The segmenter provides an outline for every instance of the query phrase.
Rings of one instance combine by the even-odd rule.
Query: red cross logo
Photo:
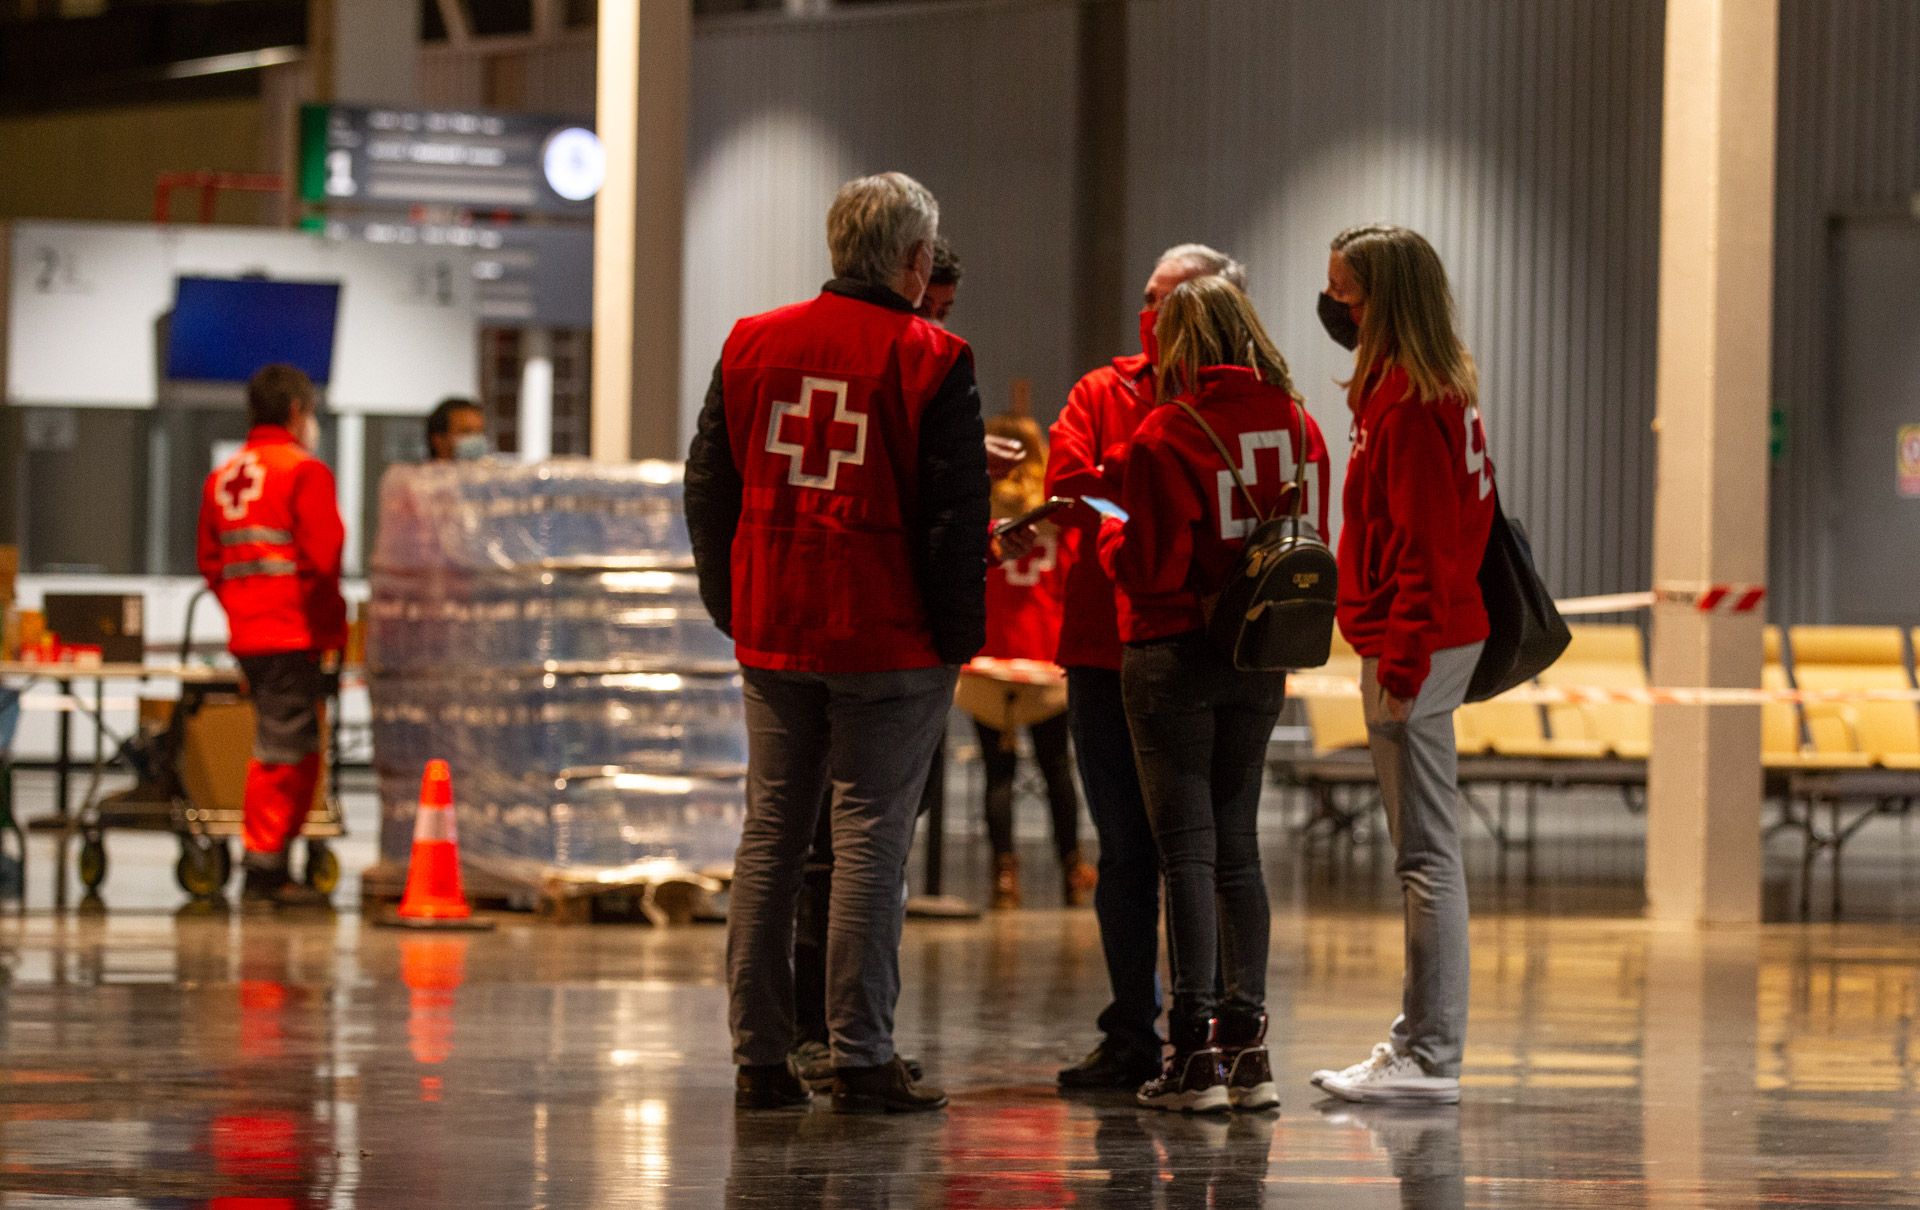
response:
[[[1008,585],[1019,587],[1032,587],[1038,584],[1043,576],[1058,567],[1058,534],[1049,528],[1040,532],[1033,548],[1024,557],[1004,567]]]
[[[805,376],[796,401],[775,401],[772,407],[765,450],[790,458],[788,481],[792,486],[835,491],[841,465],[859,466],[864,463],[868,416],[848,409],[848,382]],[[819,468],[824,459],[824,471],[809,468]]]
[[[1278,464],[1278,482],[1293,480],[1297,470],[1292,456],[1290,432],[1276,431],[1242,433],[1240,472],[1250,490],[1260,484],[1260,451],[1273,450],[1275,456],[1268,461]],[[1222,470],[1216,475],[1221,539],[1231,541],[1249,536],[1259,523],[1246,511],[1246,502],[1230,470]],[[1288,509],[1295,507],[1289,490],[1280,505]],[[1308,466],[1308,475],[1310,486],[1317,476],[1317,467]]]
[[[225,519],[237,521],[246,517],[252,503],[260,499],[264,490],[265,473],[254,453],[246,452],[222,469],[214,483],[214,498],[220,505]]]

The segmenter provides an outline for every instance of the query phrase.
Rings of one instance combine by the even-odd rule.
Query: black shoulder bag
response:
[[[1300,422],[1294,453],[1297,468],[1294,511],[1287,517],[1265,518],[1241,474],[1236,460],[1198,410],[1183,401],[1175,401],[1200,427],[1224,461],[1257,524],[1247,538],[1229,581],[1210,605],[1207,631],[1216,648],[1239,670],[1265,672],[1295,671],[1323,666],[1329,658],[1336,608],[1337,563],[1330,549],[1305,525],[1307,444],[1305,407],[1295,400]]]
[[[1478,578],[1491,630],[1468,686],[1467,702],[1488,700],[1532,680],[1555,662],[1571,643],[1571,634],[1536,569],[1529,542],[1520,527],[1508,520],[1495,489],[1492,522]]]

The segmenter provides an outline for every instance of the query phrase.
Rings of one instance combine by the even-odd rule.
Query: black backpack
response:
[[[1237,670],[1260,672],[1295,671],[1323,666],[1329,658],[1335,621],[1337,565],[1334,555],[1306,523],[1306,413],[1296,399],[1300,423],[1294,453],[1297,469],[1294,510],[1288,517],[1263,517],[1231,453],[1199,411],[1183,401],[1175,401],[1202,429],[1224,461],[1257,523],[1247,538],[1228,583],[1210,603],[1207,632],[1217,649]]]

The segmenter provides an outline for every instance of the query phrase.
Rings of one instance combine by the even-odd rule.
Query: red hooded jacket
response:
[[[1301,430],[1304,422],[1308,524],[1323,534],[1329,501],[1329,457],[1320,429],[1286,392],[1262,382],[1252,369],[1221,365],[1202,370],[1198,390],[1187,397],[1225,445],[1239,457],[1241,475],[1260,510],[1260,519],[1254,518],[1230,470],[1207,435],[1184,410],[1170,403],[1153,411],[1142,424],[1125,459],[1121,505],[1131,515],[1126,523],[1108,519],[1100,531],[1100,559],[1119,590],[1120,635],[1128,643],[1178,636],[1205,628],[1203,600],[1217,594],[1229,580],[1247,537],[1261,521],[1292,511]]]
[[[244,448],[210,475],[204,484],[197,539],[197,566],[228,614],[231,652],[245,656],[342,649],[347,638],[346,611],[340,588],[344,532],[332,473],[282,426],[264,425],[252,429]]]
[[[1477,580],[1495,508],[1494,472],[1477,412],[1449,399],[1427,404],[1411,399],[1407,374],[1394,366],[1366,393],[1358,416],[1343,495],[1344,521],[1339,548],[1338,620],[1343,635],[1363,657],[1377,658],[1379,683],[1397,699],[1416,698],[1428,674],[1432,653],[1485,640],[1490,627]]]
[[[1144,354],[1117,358],[1109,365],[1085,375],[1072,389],[1067,404],[1050,431],[1050,455],[1046,478],[1047,495],[1074,498],[1094,496],[1118,501],[1121,490],[1119,463],[1144,418],[1154,409],[1154,370]],[[1076,508],[1062,515],[1063,556],[1067,565],[1064,614],[1056,662],[1064,667],[1080,666],[1119,670],[1121,643],[1113,583],[1097,556],[1096,541],[1100,518],[1091,508]]]

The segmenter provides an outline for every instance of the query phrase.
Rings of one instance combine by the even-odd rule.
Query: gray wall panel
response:
[[[1775,468],[1770,579],[1775,617],[1798,622],[1830,621],[1836,615],[1831,549],[1834,526],[1875,524],[1876,518],[1840,515],[1832,477],[1841,472],[1832,439],[1836,427],[1829,405],[1835,383],[1832,333],[1834,254],[1828,231],[1836,215],[1907,211],[1920,189],[1920,5],[1908,0],[1787,0],[1782,5],[1774,361],[1774,404],[1788,414],[1788,453]],[[1912,616],[1884,621],[1913,622]]]
[[[987,413],[1005,408],[1013,379],[1033,380],[1036,411],[1044,421],[1056,411],[1073,376],[1071,307],[1077,14],[1069,4],[1006,4],[802,22],[713,24],[696,38],[689,185],[685,367],[687,427],[733,319],[812,295],[829,274],[823,218],[836,186],[855,175],[888,169],[904,170],[924,182],[942,202],[942,230],[961,254],[966,276],[950,325],[973,344]]]
[[[1351,360],[1323,336],[1313,310],[1331,236],[1347,224],[1382,218],[1422,230],[1449,264],[1466,335],[1481,364],[1484,411],[1507,505],[1533,530],[1545,573],[1556,591],[1571,594],[1644,588],[1649,578],[1661,8],[1657,0],[1432,0],[1134,0],[1132,125],[1136,191],[1128,253],[1143,280],[1160,248],[1189,238],[1215,242],[1251,263],[1254,295],[1340,459],[1349,423],[1339,379]],[[1207,65],[1157,92],[1142,85],[1181,62]]]

